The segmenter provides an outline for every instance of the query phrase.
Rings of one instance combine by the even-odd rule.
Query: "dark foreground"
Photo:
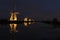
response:
[[[17,29],[19,32],[13,33],[12,34],[9,30],[9,26],[0,26],[0,40],[60,40],[60,28],[52,28],[54,27],[50,25],[38,24],[35,24],[31,25],[27,27],[26,28],[25,30],[23,25],[18,26]]]

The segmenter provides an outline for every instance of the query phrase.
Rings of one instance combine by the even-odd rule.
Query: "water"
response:
[[[7,26],[8,25],[3,26],[5,25],[1,26],[0,24],[0,40],[56,40],[60,39],[60,28],[53,28],[53,26],[51,25],[44,24],[36,23],[34,24],[32,24],[26,27],[23,25],[18,25],[17,28],[18,32],[12,32],[11,34],[10,30],[9,25]]]

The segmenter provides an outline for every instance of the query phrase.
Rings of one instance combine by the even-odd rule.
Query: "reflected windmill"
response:
[[[25,26],[29,26],[27,25],[33,24],[31,23],[35,21],[32,21],[32,20],[28,18],[24,18],[24,20],[20,21],[19,19],[18,21],[17,14],[19,14],[19,12],[16,12],[16,6],[15,6],[13,11],[9,13],[11,13],[11,14],[9,18],[9,21],[8,19],[0,20],[0,24],[5,24],[6,26],[6,24],[10,26],[11,38],[12,36],[14,37],[10,39],[14,39],[13,38],[15,39],[15,36],[14,38],[15,34],[15,32],[19,32],[17,30],[17,25],[21,23],[25,24],[23,25]],[[14,35],[13,35],[13,34],[14,34]]]
[[[13,12],[12,14],[11,12],[10,21],[17,21],[18,19],[16,14],[18,14],[18,12]],[[17,24],[13,23],[11,24],[10,25],[10,31],[13,32],[17,32],[16,27],[17,29]]]
[[[10,12],[11,15],[10,15],[9,21],[13,22],[9,24],[10,25],[10,32],[17,32],[17,29],[16,28],[17,28],[17,23],[14,23],[17,22],[18,18],[17,18],[17,14],[19,14],[19,12],[17,12],[17,10],[16,10],[16,0],[15,1],[13,1],[13,6],[14,7],[12,12]],[[14,22],[14,21],[16,21]]]
[[[24,24],[24,26],[27,26],[34,23],[34,22],[38,22],[39,21],[35,21],[29,18],[25,17],[22,21],[20,20],[18,20],[17,15],[18,14],[20,13],[17,11],[16,10],[16,0],[15,1],[13,5],[14,5],[13,11],[10,12],[11,15],[10,15],[9,19],[1,19],[0,22],[1,25],[9,25],[10,27],[10,31],[13,32],[17,32],[17,30],[16,29],[18,24]]]

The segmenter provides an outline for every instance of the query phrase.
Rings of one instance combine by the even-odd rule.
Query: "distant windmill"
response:
[[[10,21],[17,21],[18,19],[17,20],[17,15],[15,14],[19,14],[16,10],[16,0],[14,0],[13,3],[13,7],[14,7],[12,11],[13,12],[9,12],[11,13],[10,17]]]
[[[10,21],[17,21],[18,19],[16,14],[20,14],[16,11],[16,1],[13,5],[14,7],[12,12],[9,13],[11,13],[10,17]],[[10,25],[10,31],[17,32],[16,27],[17,29],[17,24],[13,23],[11,24]]]

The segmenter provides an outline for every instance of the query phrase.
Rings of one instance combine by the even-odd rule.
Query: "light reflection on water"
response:
[[[10,28],[10,32],[18,32],[17,30],[17,26],[18,24],[11,23],[13,24],[9,24]],[[31,22],[27,22],[29,23],[25,22],[24,23],[24,27],[26,27],[30,25],[31,24],[33,23]]]
[[[20,31],[17,30],[18,24],[11,23],[13,24],[9,24],[10,28],[10,32],[11,36],[10,34],[10,40],[15,40],[15,33]],[[31,22],[25,22],[23,23],[24,25],[23,30],[21,31],[28,32],[28,31],[31,32],[31,29],[27,26],[33,23]]]
[[[18,36],[21,35],[21,33],[31,32],[31,27],[28,27],[32,25],[28,25],[27,27],[24,26],[24,24],[21,25],[21,24],[6,24],[10,26],[0,26],[2,28],[0,28],[0,37],[2,36],[2,38],[5,38],[9,40],[16,40],[16,34],[20,34]],[[0,38],[0,39],[2,39]],[[18,31],[18,32],[17,32]],[[24,34],[23,34],[24,35]],[[20,37],[21,37],[21,36]]]
[[[49,26],[46,26],[46,29],[45,26],[43,28],[41,28],[42,26],[40,26],[40,24],[38,25],[38,24],[33,24],[33,25],[30,25],[26,27],[22,25],[19,25],[17,24],[16,30],[18,30],[18,32],[9,32],[8,28],[5,26],[5,29],[2,30],[0,29],[0,37],[4,35],[8,40],[23,40],[23,39],[35,39],[37,40],[40,39],[40,38],[43,39],[43,38],[50,38],[50,37],[54,39],[57,38],[58,36],[60,36],[60,35],[58,35],[58,33],[60,34],[58,31],[53,28],[51,29],[51,28],[48,28]],[[34,27],[30,29],[34,29],[32,31],[29,29],[31,27]],[[1,35],[1,30],[3,34]],[[5,32],[3,30],[6,30]],[[5,35],[5,34],[7,34]],[[8,36],[8,35],[10,35]],[[41,24],[42,25],[42,24]],[[13,28],[14,28],[14,27]],[[4,32],[4,33],[3,33]],[[53,35],[53,36],[52,36]],[[7,36],[7,37],[6,36]],[[3,38],[3,37],[2,38]],[[9,38],[9,39],[8,38]],[[44,39],[45,40],[45,39]]]
[[[10,37],[11,40],[15,40],[15,33],[20,31],[17,31],[17,25],[19,24],[11,23],[13,24],[9,24],[10,28],[10,32],[11,36],[10,34],[11,39]],[[23,29],[24,27],[24,31],[29,28],[27,26],[33,23],[31,22],[32,20],[27,18],[26,16],[23,21],[25,22],[23,23],[24,25]],[[10,17],[10,21],[17,21],[18,19],[16,15],[16,12],[12,12]],[[29,22],[28,23],[28,21],[29,21]]]
[[[10,32],[17,32],[16,27],[17,29],[17,24],[13,24],[15,23],[11,24],[10,25]]]

